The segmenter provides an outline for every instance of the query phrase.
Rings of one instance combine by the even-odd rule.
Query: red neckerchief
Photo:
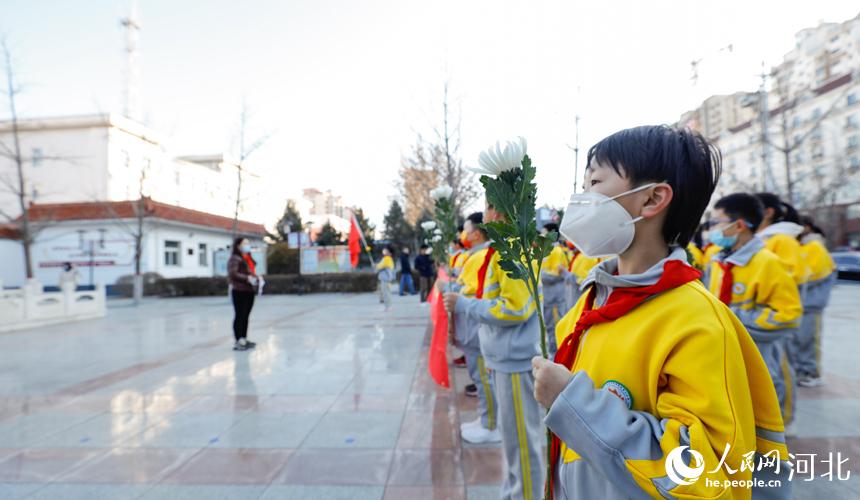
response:
[[[478,280],[477,289],[475,294],[475,298],[481,299],[483,295],[484,287],[486,276],[490,262],[495,251],[492,247],[489,247],[486,254],[483,262],[481,266],[478,271]]]
[[[256,276],[255,264],[253,260],[250,255],[251,254],[243,254],[243,259],[246,263],[249,269],[249,273],[252,275]]]
[[[458,252],[454,257],[452,261],[452,268],[456,267],[459,259],[463,254],[463,252]]]
[[[721,268],[723,273],[719,295],[719,298],[724,304],[729,305],[732,299],[733,279],[732,269],[735,265],[734,263],[719,261],[718,263]]]
[[[700,278],[701,273],[684,262],[679,260],[668,260],[663,267],[663,274],[655,284],[649,286],[617,288],[612,291],[604,305],[596,309],[593,308],[595,291],[593,285],[587,292],[584,307],[573,331],[563,340],[557,351],[554,361],[572,370],[581,336],[590,327],[596,324],[613,321],[623,316],[649,298],[660,293],[677,287]],[[549,499],[553,499],[554,475],[560,456],[561,440],[553,433],[551,445],[551,474],[549,480]]]
[[[581,252],[574,252],[574,254],[568,265],[568,272],[572,272],[572,269],[576,259],[577,259]]]

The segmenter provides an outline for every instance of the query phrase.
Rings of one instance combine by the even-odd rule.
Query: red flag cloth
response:
[[[356,268],[358,264],[361,251],[361,246],[359,229],[357,226],[355,216],[351,220],[351,225],[348,240],[348,246],[350,254],[350,260],[352,268]]]
[[[659,280],[653,285],[638,287],[618,288],[612,291],[605,304],[597,309],[593,309],[594,297],[595,292],[593,286],[588,290],[584,307],[574,329],[559,346],[554,361],[572,369],[581,336],[583,332],[593,325],[614,320],[621,317],[650,297],[700,278],[702,274],[681,260],[670,260],[664,264],[663,273]],[[553,499],[554,473],[560,457],[561,445],[560,439],[553,433],[550,451],[550,461],[552,474],[549,479],[549,499]]]
[[[430,314],[433,327],[433,331],[428,356],[428,366],[429,372],[434,381],[441,386],[446,388],[450,388],[449,376],[447,358],[448,326],[448,315],[443,303],[443,298],[434,285],[428,298],[430,305]],[[445,271],[440,269],[438,275],[438,279],[446,280],[447,278]]]

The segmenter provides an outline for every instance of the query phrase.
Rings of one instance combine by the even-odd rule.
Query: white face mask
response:
[[[632,242],[635,232],[634,224],[645,217],[640,216],[633,218],[625,208],[614,200],[624,196],[650,188],[659,183],[650,183],[611,197],[593,192],[587,192],[572,195],[560,226],[560,233],[586,256],[594,258],[620,254],[627,250]]]

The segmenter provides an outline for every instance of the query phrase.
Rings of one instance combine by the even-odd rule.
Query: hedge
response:
[[[289,275],[265,275],[266,282],[264,290],[264,295],[277,294],[335,293],[340,292],[372,292],[376,290],[377,284],[377,278],[375,273],[367,272],[356,272],[352,273],[340,273],[305,275],[293,274]],[[189,277],[187,278],[159,279],[156,283],[145,285],[145,295],[155,295],[165,297],[217,296],[227,295],[227,282],[225,277]],[[119,294],[131,297],[131,287],[116,285],[115,290]]]

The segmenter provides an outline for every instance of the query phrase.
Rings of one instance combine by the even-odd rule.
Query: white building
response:
[[[78,268],[80,284],[114,285],[120,277],[133,275],[135,271],[135,237],[137,232],[136,201],[46,204],[32,205],[29,211],[36,236],[32,251],[34,277],[44,285],[57,285],[62,264],[70,261]],[[153,273],[166,278],[223,275],[227,255],[232,245],[233,219],[145,199],[144,207],[141,273]],[[0,278],[5,286],[21,286],[25,280],[23,252],[20,242],[14,239],[0,239],[0,262],[21,262],[21,266],[9,265],[0,266]],[[261,241],[266,232],[262,225],[240,220],[236,231],[251,240],[259,273],[265,273],[265,244]],[[15,238],[13,226],[7,226],[0,236]]]
[[[723,174],[714,199],[736,191],[773,191],[801,210],[815,216],[837,245],[860,243],[860,15],[843,23],[824,23],[797,33],[795,46],[772,71],[772,87],[767,94],[767,143],[763,139],[762,101],[760,94],[740,92],[727,96],[712,96],[697,109],[682,115],[679,123],[697,129],[719,146],[723,156]]]
[[[137,199],[142,195],[164,203],[233,218],[234,214],[239,170],[235,160],[223,155],[173,157],[166,148],[164,138],[140,123],[115,114],[105,114],[54,118],[20,119],[18,124],[28,203],[58,203],[92,201],[117,201]],[[274,222],[265,205],[271,197],[265,195],[265,187],[258,175],[244,166],[242,174],[242,189],[239,218],[257,223]],[[0,213],[14,218],[21,214],[17,197],[5,185],[18,183],[13,161],[3,154],[0,160]],[[11,121],[0,122],[0,143],[12,148]]]
[[[304,188],[300,199],[292,200],[302,219],[303,224],[309,229],[313,239],[325,224],[329,223],[345,237],[349,234],[352,210],[344,205],[341,196],[333,194],[331,190],[321,191],[315,188]]]

